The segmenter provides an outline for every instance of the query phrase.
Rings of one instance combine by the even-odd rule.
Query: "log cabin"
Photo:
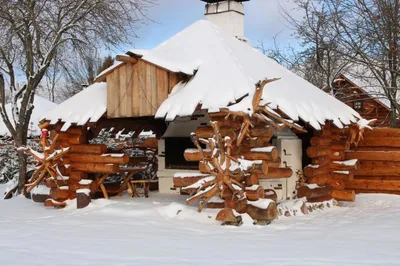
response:
[[[357,84],[362,82],[341,73],[334,81],[333,88],[335,97],[347,104],[355,110],[364,118],[369,120],[372,119],[376,119],[375,126],[384,127],[390,127],[390,103],[382,94],[378,89],[373,89],[367,86],[363,89],[363,84]],[[400,126],[400,120],[396,123]]]
[[[154,131],[158,140],[158,173],[160,193],[190,193],[205,188],[207,200],[218,193],[218,187],[229,187],[228,198],[238,194],[235,187],[248,186],[244,191],[253,199],[268,195],[259,195],[259,185],[264,191],[271,190],[277,200],[294,199],[299,176],[305,166],[326,159],[327,164],[334,160],[339,162],[345,160],[343,151],[348,144],[346,140],[342,142],[337,132],[357,124],[362,117],[349,106],[322,91],[253,48],[244,37],[244,2],[250,1],[224,0],[202,0],[206,5],[205,19],[194,23],[151,50],[131,50],[116,56],[116,63],[98,75],[95,83],[49,112],[42,121],[41,126],[59,134],[72,132],[78,128],[84,129],[78,134],[86,134],[80,144],[84,144],[102,129],[107,127],[122,128],[139,132],[144,129]],[[354,165],[340,164],[327,171],[308,169],[309,177],[315,177],[313,182],[334,187],[328,192],[335,194],[337,198],[354,200],[354,191],[348,195],[341,183],[337,184],[330,179],[316,178],[322,174],[329,172],[346,177],[350,174],[337,172],[358,168]],[[308,149],[311,138],[317,135],[316,146],[325,141],[330,145]],[[231,208],[238,209],[241,203],[229,201]],[[190,198],[189,203],[203,198],[203,194]],[[191,181],[179,180],[178,177],[188,177]],[[216,181],[209,176],[217,175],[218,185]],[[91,164],[85,168],[94,171]],[[252,207],[248,210],[256,217]],[[227,159],[231,167],[226,168]],[[203,178],[210,178],[205,184]]]

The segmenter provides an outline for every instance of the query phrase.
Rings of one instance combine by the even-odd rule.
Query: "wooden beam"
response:
[[[128,63],[136,64],[138,61],[138,59],[137,58],[121,55],[117,55],[116,57],[116,61],[118,61]]]

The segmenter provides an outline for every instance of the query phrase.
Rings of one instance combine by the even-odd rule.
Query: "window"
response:
[[[353,103],[353,107],[355,110],[359,110],[363,109],[363,103],[361,101],[357,101]]]

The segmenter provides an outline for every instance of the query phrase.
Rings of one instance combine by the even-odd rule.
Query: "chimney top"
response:
[[[243,2],[248,2],[251,0],[200,0],[207,3],[205,9],[205,17],[212,22],[217,25],[225,31],[230,33],[234,36],[241,40],[245,39],[244,36],[244,19],[245,15]]]

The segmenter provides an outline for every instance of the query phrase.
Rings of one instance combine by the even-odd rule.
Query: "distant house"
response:
[[[348,76],[342,74],[336,78],[333,85],[335,97],[342,101],[355,110],[364,118],[369,120],[374,118],[378,121],[374,123],[377,126],[385,127],[390,125],[390,102],[382,97],[381,93],[376,91],[376,89],[368,88],[359,81]]]

